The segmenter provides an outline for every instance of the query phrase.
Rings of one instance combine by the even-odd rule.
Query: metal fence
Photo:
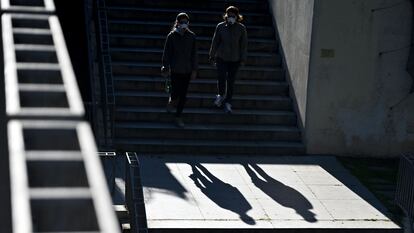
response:
[[[414,155],[402,155],[400,160],[398,176],[397,182],[396,195],[395,199],[396,203],[406,214],[410,221],[411,226],[414,218]]]
[[[127,208],[129,212],[131,228],[135,233],[148,233],[147,221],[146,214],[143,191],[142,187],[140,171],[140,165],[137,153],[126,152],[127,159],[126,166],[126,200]]]
[[[4,57],[4,72],[8,139],[12,218],[13,233],[50,232],[102,232],[115,233],[120,232],[115,215],[95,143],[90,126],[83,119],[85,112],[59,21],[55,13],[53,0],[1,0],[2,16],[2,33]]]

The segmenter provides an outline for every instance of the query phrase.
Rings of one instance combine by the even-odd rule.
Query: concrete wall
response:
[[[315,0],[309,81],[307,96],[306,128],[305,132],[307,151],[311,154],[321,154],[387,156],[397,155],[406,151],[414,151],[414,95],[409,93],[411,88],[412,80],[406,69],[411,41],[412,21],[412,8],[411,1],[391,0]]]
[[[309,62],[311,42],[312,23],[314,0],[269,0],[270,8],[274,16],[275,23],[282,47],[282,52],[285,58],[285,65],[287,69],[287,78],[291,83],[293,88],[292,95],[296,101],[299,120],[302,127],[306,125],[305,119],[306,113],[307,91],[309,66]]]

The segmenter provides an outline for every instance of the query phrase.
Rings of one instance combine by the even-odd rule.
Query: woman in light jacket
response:
[[[217,25],[213,38],[209,54],[210,61],[216,64],[218,75],[218,93],[214,102],[217,107],[222,107],[224,104],[224,110],[228,113],[232,113],[232,101],[234,86],[234,84],[239,67],[245,64],[247,56],[247,34],[246,27],[241,22],[244,18],[240,15],[238,7],[231,6],[227,8],[223,18],[225,20]]]

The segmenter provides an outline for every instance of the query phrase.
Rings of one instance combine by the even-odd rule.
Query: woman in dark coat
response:
[[[197,53],[196,34],[189,30],[189,16],[185,13],[178,14],[172,31],[168,34],[165,45],[162,61],[162,66],[161,71],[163,76],[166,77],[170,74],[172,88],[167,106],[167,111],[172,113],[175,109],[175,122],[178,127],[184,127],[184,123],[181,116],[185,105],[188,87],[191,79],[196,78],[198,65]]]

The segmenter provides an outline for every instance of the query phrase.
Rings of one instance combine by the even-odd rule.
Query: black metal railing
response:
[[[85,232],[120,233],[99,159],[96,154],[97,150],[90,125],[84,121],[85,111],[73,68],[64,38],[63,29],[59,21],[53,0],[33,1],[17,1],[1,0],[2,23],[2,33],[4,64],[4,90],[1,94],[6,103],[3,115],[3,130],[7,130],[7,137],[3,137],[7,151],[3,155],[3,161],[7,161],[10,181],[11,211],[12,229],[4,229],[3,225],[8,225],[8,216],[2,216],[0,231],[9,233],[54,232]],[[2,205],[0,209],[7,208]]]
[[[126,188],[125,195],[127,208],[129,212],[131,228],[133,233],[148,233],[147,221],[146,214],[143,191],[142,187],[140,171],[140,166],[138,156],[136,153],[128,152],[126,154],[127,159],[126,162]]]
[[[85,0],[85,19],[88,41],[88,49],[90,64],[89,64],[91,72],[90,77],[92,101],[87,106],[89,113],[90,111],[88,120],[93,123],[95,133],[97,138],[98,144],[100,150],[113,150],[114,123],[115,101],[114,84],[112,74],[112,62],[110,52],[109,37],[109,33],[106,4],[105,0],[100,0],[96,1],[90,0]]]
[[[401,156],[399,167],[395,200],[396,204],[404,211],[408,218],[410,222],[410,227],[413,221],[414,215],[414,155],[410,154],[406,154]]]
[[[114,124],[115,98],[113,77],[112,76],[112,62],[110,53],[109,36],[109,31],[107,17],[106,0],[98,0],[98,21],[99,29],[100,57],[101,71],[102,83],[101,87],[103,87],[102,93],[102,97],[104,101],[104,108],[105,136],[105,143],[109,148],[113,146]]]

